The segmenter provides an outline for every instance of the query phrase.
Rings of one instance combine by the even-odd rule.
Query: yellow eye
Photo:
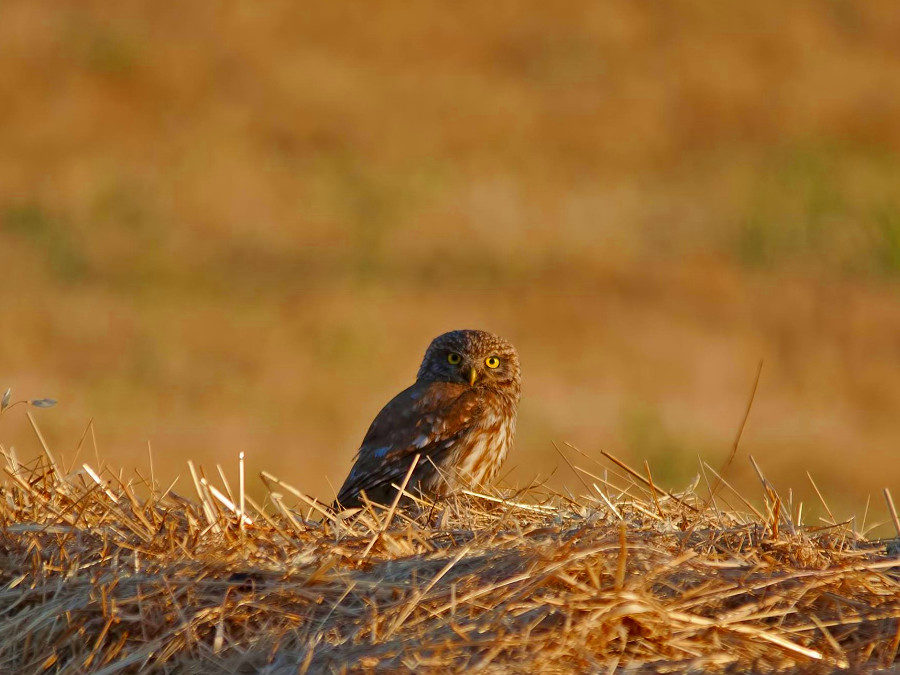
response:
[[[450,364],[455,365],[459,364],[462,360],[460,355],[456,353],[448,353],[447,359]]]
[[[489,368],[496,368],[500,365],[500,360],[495,356],[490,356],[485,361],[485,365]]]

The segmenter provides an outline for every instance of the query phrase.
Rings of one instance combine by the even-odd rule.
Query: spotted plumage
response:
[[[516,350],[502,338],[481,330],[457,330],[437,336],[427,349],[414,384],[394,397],[374,419],[360,447],[353,466],[338,494],[337,504],[345,508],[360,506],[362,492],[373,502],[389,503],[397,493],[393,485],[401,484],[417,454],[419,458],[406,491],[437,498],[464,484],[485,484],[496,475],[512,442],[520,393],[520,367]]]

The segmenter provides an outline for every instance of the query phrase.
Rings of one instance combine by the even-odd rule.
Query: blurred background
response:
[[[371,419],[388,399],[410,383],[430,338],[446,330],[474,326],[498,332],[518,346],[525,371],[518,440],[506,466],[512,486],[550,475],[550,486],[584,489],[551,445],[568,441],[596,457],[603,448],[639,465],[647,458],[663,486],[681,489],[698,473],[698,454],[717,466],[727,457],[761,358],[766,365],[731,479],[759,495],[746,455],[751,452],[777,487],[819,507],[804,472],[811,472],[840,519],[869,507],[868,522],[885,519],[881,487],[900,488],[900,15],[893,0],[724,3],[697,1],[322,3],[274,2],[23,2],[4,2],[0,8],[0,382],[18,398],[54,396],[59,406],[33,412],[50,446],[67,464],[92,417],[100,461],[147,474],[149,441],[158,479],[182,475],[179,491],[191,492],[184,460],[233,468],[242,449],[252,472],[265,468],[313,495],[332,498]],[[0,442],[31,458],[40,448],[20,406],[0,419]],[[89,440],[78,459],[97,462]]]

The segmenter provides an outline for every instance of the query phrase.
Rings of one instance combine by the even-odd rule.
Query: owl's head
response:
[[[507,391],[518,398],[520,387],[520,369],[518,355],[514,347],[502,338],[486,331],[466,329],[448,332],[436,337],[427,349],[417,376],[417,380],[452,382],[466,385]]]

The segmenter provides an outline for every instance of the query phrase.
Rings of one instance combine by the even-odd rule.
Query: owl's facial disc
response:
[[[443,334],[434,339],[428,348],[416,379],[456,383],[478,389],[496,390],[509,393],[517,398],[519,394],[519,364],[515,349],[504,340],[485,331],[473,330],[458,330]]]

